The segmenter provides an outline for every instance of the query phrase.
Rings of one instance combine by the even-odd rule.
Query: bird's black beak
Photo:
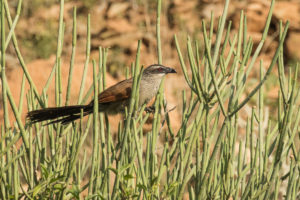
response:
[[[175,69],[167,67],[166,68],[166,74],[171,73],[177,73],[175,70]]]

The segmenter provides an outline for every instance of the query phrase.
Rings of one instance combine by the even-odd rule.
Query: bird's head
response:
[[[167,74],[170,73],[178,73],[172,68],[168,67],[158,64],[154,64],[149,66],[144,70],[143,75],[149,76],[153,76],[162,77]]]

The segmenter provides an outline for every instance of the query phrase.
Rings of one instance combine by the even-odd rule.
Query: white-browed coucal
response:
[[[93,113],[93,107],[94,101],[92,100],[89,104],[85,105],[80,105],[57,107],[53,107],[36,110],[27,113],[27,118],[33,123],[49,120],[51,120],[49,124],[61,122],[62,124],[66,124],[71,122],[80,118],[81,110],[83,110],[83,115],[85,116]],[[133,79],[131,78],[122,81],[108,88],[102,92],[98,96],[99,112],[104,112],[110,114],[122,113],[125,111],[125,107],[129,106],[132,88]],[[154,64],[147,67],[143,72],[140,83],[139,94],[139,106],[141,106],[145,103],[147,104],[157,93],[162,79],[166,74],[171,73],[177,73],[173,68],[166,67],[158,64]]]

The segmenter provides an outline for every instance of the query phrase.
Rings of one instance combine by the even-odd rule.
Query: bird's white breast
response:
[[[142,78],[140,85],[139,94],[139,106],[142,106],[145,102],[146,104],[157,94],[160,84],[161,80],[163,76],[154,76],[156,77],[152,77]]]

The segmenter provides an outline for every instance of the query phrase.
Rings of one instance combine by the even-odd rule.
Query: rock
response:
[[[300,53],[299,49],[300,45],[300,33],[298,32],[292,31],[290,32],[289,32],[288,36],[285,42],[286,47],[285,45],[286,55],[287,55],[289,59],[300,59]]]
[[[119,19],[109,20],[108,24],[107,22],[107,27],[108,29],[112,29],[114,31],[118,33],[121,33],[132,32],[136,30],[136,27],[129,23],[129,21],[123,18]]]
[[[92,35],[97,34],[101,31],[102,28],[106,26],[106,19],[104,18],[107,7],[107,4],[105,3],[101,3],[100,5],[92,9],[92,11],[90,15],[91,21],[91,33]],[[86,22],[84,22],[85,28],[86,31]]]
[[[143,34],[142,32],[128,32],[130,33],[126,33],[119,35],[114,35],[116,36],[110,35],[112,36],[108,38],[104,36],[103,36],[99,39],[97,39],[93,40],[93,45],[95,46],[99,46],[108,47],[117,46],[123,48],[128,48],[131,50],[135,50],[137,46],[137,41],[142,38]],[[107,39],[104,39],[105,37]],[[101,39],[102,37],[103,39]]]
[[[300,5],[299,1],[279,1],[275,3],[275,4],[273,16],[277,18],[279,22],[279,20],[281,20],[285,23],[287,21],[291,22],[290,23],[289,30],[300,30]]]
[[[128,8],[129,7],[129,3],[125,2],[122,2],[118,3],[112,3],[108,9],[107,13],[107,17],[110,18],[111,18],[115,17],[119,15],[123,15]]]
[[[256,1],[249,3],[245,8],[245,6],[240,8],[240,10],[244,10],[244,14],[246,15],[247,19],[247,31],[252,32],[262,32],[265,26],[265,24],[269,9],[269,5],[266,5],[268,4],[261,2]],[[233,26],[236,30],[237,29],[239,28],[240,18],[240,12],[235,12],[231,18],[233,22]]]

